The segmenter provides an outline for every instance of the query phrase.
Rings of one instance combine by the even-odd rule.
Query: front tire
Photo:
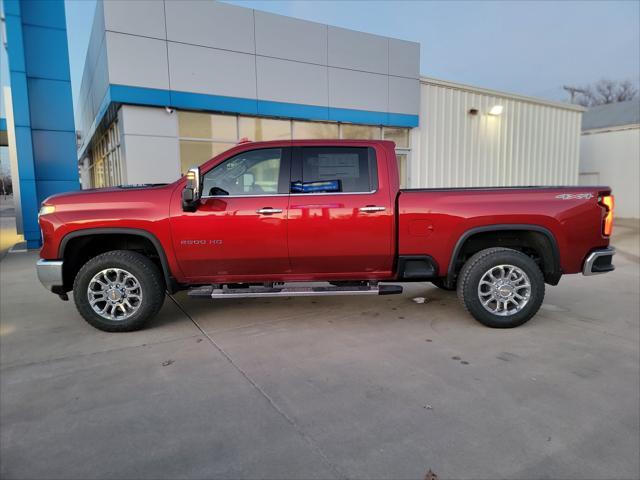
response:
[[[77,273],[73,286],[74,300],[78,311],[87,322],[99,330],[110,332],[121,332],[138,330],[144,327],[147,321],[157,314],[164,301],[164,282],[160,270],[148,257],[136,252],[124,250],[115,250],[98,255],[87,262]]]
[[[457,294],[467,311],[483,325],[494,328],[512,328],[524,324],[536,314],[544,300],[545,288],[544,277],[538,265],[528,256],[516,250],[505,248],[489,248],[481,251],[472,256],[464,265],[458,277]]]

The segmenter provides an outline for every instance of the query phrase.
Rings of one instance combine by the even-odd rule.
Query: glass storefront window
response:
[[[396,155],[398,166],[399,172],[400,188],[407,188],[408,179],[407,174],[407,162],[408,154],[404,153],[397,153]]]
[[[230,115],[215,115],[203,113],[178,111],[179,136],[189,138],[216,139],[232,141],[237,140],[237,117]]]
[[[347,124],[342,124],[342,139],[373,139],[375,140],[380,139],[380,127],[372,126],[359,125]]]
[[[339,139],[339,125],[335,123],[309,122],[295,121],[293,123],[293,139]]]
[[[104,160],[101,158],[94,163],[93,170],[93,188],[101,188],[106,186],[105,182],[104,173]]]
[[[190,167],[201,164],[235,145],[239,138],[246,138],[252,141],[301,139],[382,139],[395,141],[402,188],[408,186],[408,160],[410,152],[410,128],[385,127],[344,123],[302,121],[232,115],[212,114],[198,112],[178,111],[181,171],[183,175]],[[103,169],[102,178],[107,174],[109,166],[105,165]],[[202,142],[196,139],[208,140]]]
[[[217,155],[229,149],[234,146],[234,143],[212,142],[180,140],[180,151],[181,173],[185,174],[189,168],[200,165]]]
[[[291,139],[291,122],[287,120],[282,120],[251,117],[239,117],[239,138],[247,138],[252,141],[261,141],[272,140]]]
[[[385,140],[390,140],[395,142],[397,148],[409,148],[409,133],[410,129],[406,128],[398,128],[384,127],[383,135]]]
[[[120,156],[120,136],[117,122],[113,122],[92,148],[90,169],[91,173],[91,185],[94,189],[122,184],[124,176],[123,171],[123,167]]]

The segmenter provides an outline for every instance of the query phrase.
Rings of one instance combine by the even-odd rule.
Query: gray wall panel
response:
[[[106,32],[107,51],[109,66],[109,83],[160,89],[169,89],[166,42],[154,39],[111,32]]]
[[[241,52],[248,53],[255,53],[253,10],[212,1],[190,0],[167,0],[165,3],[168,40]]]
[[[329,67],[329,107],[369,110],[384,112],[388,111],[388,76],[356,71],[334,68]]]
[[[419,44],[276,15],[208,0],[136,0],[132,3],[121,0],[98,0],[79,94],[78,125],[86,136],[95,119],[108,84],[113,84],[252,99],[257,98],[285,103],[399,113],[416,114],[419,101],[419,89],[406,78],[418,78],[419,62]]]
[[[173,90],[255,99],[256,93],[255,57],[253,55],[169,42],[169,57],[171,86]]]
[[[178,115],[175,113],[169,113],[164,109],[160,108],[137,106],[126,105],[121,108],[120,117],[124,130],[129,135],[144,135],[172,137],[177,138],[178,134]]]
[[[388,38],[370,34],[329,26],[328,31],[328,66],[338,67],[383,74],[388,74],[389,70],[388,53]]]
[[[93,112],[97,112],[106,93],[109,84],[106,45],[103,45],[101,52],[96,63],[94,79],[91,85],[90,94],[92,109]]]
[[[328,74],[326,66],[322,66],[258,56],[257,59],[258,99],[292,103],[297,103],[324,106],[328,106]]]
[[[94,79],[96,64],[97,60],[104,45],[105,30],[104,23],[104,16],[102,4],[98,2],[93,21],[92,29],[87,50],[79,95],[79,108],[76,114],[76,127],[84,131],[90,126],[94,119],[94,112],[92,106],[92,95],[90,91]]]
[[[413,42],[390,38],[389,41],[389,74],[393,75],[419,79],[420,50],[420,44]]]
[[[180,172],[179,155],[179,144],[177,138],[154,136],[124,135],[124,151],[126,170],[126,182],[130,184],[143,183],[161,183],[174,181],[180,178]]]
[[[256,54],[261,55],[323,65],[327,65],[327,26],[325,25],[259,11],[255,11]]]
[[[164,7],[163,1],[153,0],[109,0],[104,2],[104,18],[106,30],[162,39],[166,39],[165,30]]]
[[[419,106],[420,84],[418,79],[389,76],[389,112],[400,113],[419,114]]]

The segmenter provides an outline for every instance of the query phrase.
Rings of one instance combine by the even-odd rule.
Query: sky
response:
[[[421,46],[421,74],[492,89],[557,100],[567,99],[561,85],[585,85],[603,78],[628,79],[640,84],[640,1],[480,1],[363,1],[307,1],[228,0],[229,3],[342,27],[419,42]],[[66,8],[73,95],[77,100],[95,7],[95,0],[65,0]],[[6,55],[3,48],[1,76],[6,79]]]

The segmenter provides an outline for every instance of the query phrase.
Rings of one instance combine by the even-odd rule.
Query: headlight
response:
[[[51,205],[42,205],[38,215],[40,216],[53,213],[55,212],[55,206]]]

